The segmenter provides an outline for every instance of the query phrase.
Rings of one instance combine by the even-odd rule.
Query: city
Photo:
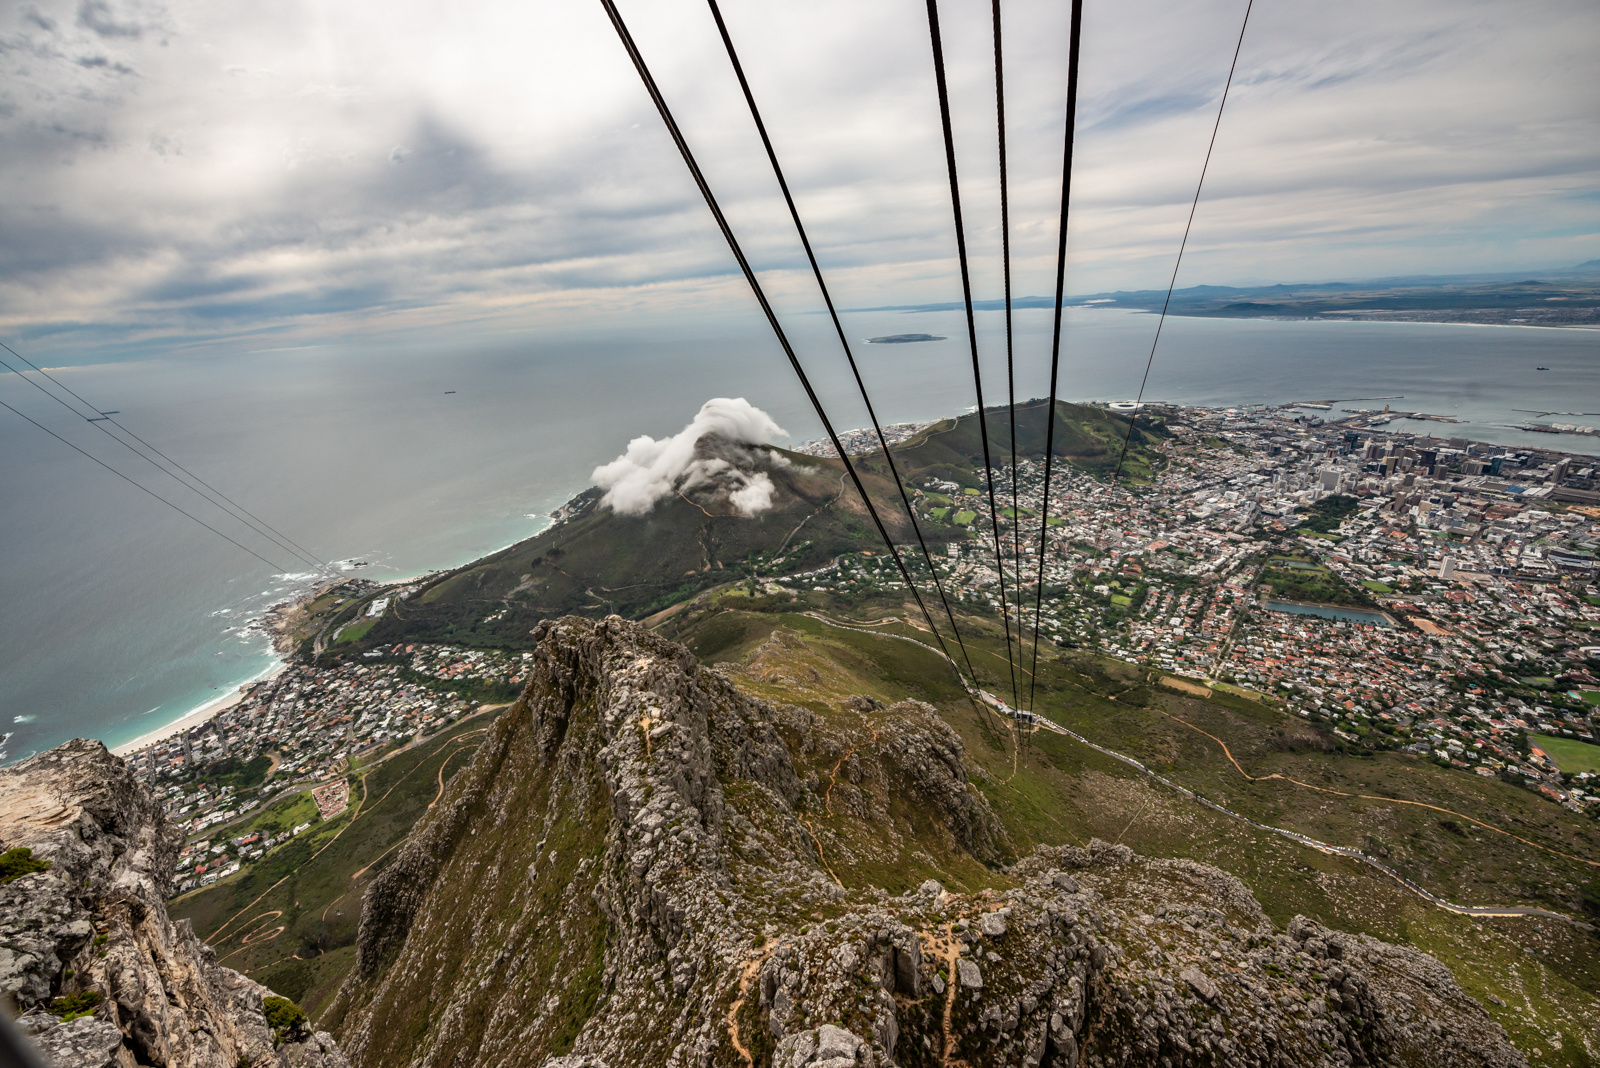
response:
[[[1219,687],[1320,725],[1348,749],[1395,749],[1470,773],[1512,780],[1573,811],[1600,817],[1600,775],[1593,759],[1600,691],[1586,634],[1600,621],[1600,593],[1593,584],[1600,508],[1591,461],[1563,454],[1385,432],[1367,412],[1338,423],[1303,405],[1224,410],[1147,406],[1139,418],[1156,430],[1162,460],[1149,487],[1120,486],[1059,466],[1053,474],[1043,560],[1042,634],[1061,647],[1083,649],[1168,673],[1168,684],[1200,693]],[[348,804],[347,773],[364,761],[441,729],[516,692],[532,655],[409,642],[318,667],[293,662],[206,724],[137,753],[133,764],[191,836],[174,890],[181,893],[229,875]],[[969,528],[937,562],[944,591],[961,609],[999,615],[1002,580],[1012,626],[1024,632],[1032,633],[1043,465],[1026,459],[1018,465],[1016,511],[1010,505],[1011,469],[994,471],[1003,560],[996,568],[986,482],[978,468],[964,484],[935,478],[912,488],[922,523]],[[835,606],[905,586],[887,555],[864,550],[803,574],[762,574],[766,590],[802,598],[819,593]],[[275,834],[227,832],[260,806],[296,792],[336,785],[342,793],[319,793],[304,822]],[[877,435],[858,431],[842,436],[850,452],[873,452]],[[904,558],[925,586],[927,570],[909,549]],[[920,427],[906,423],[892,435],[902,440]]]

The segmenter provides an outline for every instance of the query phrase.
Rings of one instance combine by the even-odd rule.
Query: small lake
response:
[[[1284,612],[1386,627],[1393,626],[1392,620],[1381,612],[1338,606],[1268,600],[1262,603],[1270,611]]]

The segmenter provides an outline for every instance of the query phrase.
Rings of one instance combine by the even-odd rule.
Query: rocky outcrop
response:
[[[326,1034],[286,1044],[277,1041],[261,1010],[267,989],[216,963],[214,953],[196,938],[187,922],[171,922],[165,904],[182,837],[126,766],[97,742],[79,739],[0,771],[0,849],[27,848],[50,867],[0,885],[0,997],[46,1056],[63,1066],[148,1065],[175,1068],[237,1068],[242,1064],[342,1068],[348,1063]],[[62,999],[76,997],[76,1009],[91,1013],[66,1021]]]
[[[1118,846],[1044,849],[990,878],[991,889],[956,894],[933,880],[897,896],[858,878],[845,886],[827,867],[825,830],[848,823],[846,785],[871,786],[864,750],[893,768],[925,817],[969,851],[969,871],[994,858],[1001,836],[985,801],[969,786],[960,739],[925,706],[871,707],[871,741],[827,749],[828,782],[797,773],[792,744],[818,744],[811,712],[761,703],[648,629],[614,618],[543,623],[530,684],[364,900],[360,963],[332,1009],[357,1068],[441,1067],[624,1068],[628,1065],[877,1068],[887,1065],[1165,1066],[1524,1065],[1501,1030],[1435,960],[1415,951],[1325,929],[1301,917],[1279,931],[1240,882],[1204,864],[1143,859]]]

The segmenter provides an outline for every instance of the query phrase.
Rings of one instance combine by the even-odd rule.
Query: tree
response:
[[[263,1010],[268,1025],[272,1027],[278,1041],[292,1040],[304,1036],[309,1030],[307,1017],[303,1010],[289,999],[275,995],[268,995],[263,1002]]]

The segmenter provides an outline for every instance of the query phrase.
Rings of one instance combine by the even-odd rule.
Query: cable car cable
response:
[[[991,0],[998,141],[998,181],[1001,230],[1003,286],[1012,502],[1011,525],[1007,535],[1013,549],[1014,589],[1020,590],[1023,584],[1019,535],[1020,514],[1014,353],[1012,282],[1009,229],[1008,164],[1005,103],[1001,0]],[[1020,652],[1022,637],[1022,619],[1019,592],[1018,617],[1018,647]],[[1014,707],[1020,707],[1014,691]]]
[[[1125,461],[1134,427],[1168,309],[1207,171],[1239,56],[1253,2],[1248,0],[1246,9],[1209,143],[1163,306],[1134,408],[1129,414],[1128,430],[1113,480],[1114,484],[1119,477]]]
[[[1045,451],[1044,482],[1039,543],[1039,570],[1036,594],[1030,687],[1028,711],[1034,710],[1037,681],[1039,636],[1049,516],[1050,493],[1063,317],[1063,302],[1076,115],[1082,18],[1082,0],[1072,0],[1069,42],[1067,92],[1062,173],[1062,180],[1049,393]]]
[[[908,571],[829,418],[720,206],[619,12],[613,0],[600,0],[707,205],[778,340],[884,542],[919,606],[946,659],[954,665],[942,636],[932,624],[932,618],[915,584],[911,582]]]
[[[311,563],[317,568],[325,570],[330,566],[292,540],[172,459],[119,422],[97,408],[80,395],[6,344],[0,341],[0,348],[52,383],[95,413],[95,418],[89,419],[75,410],[74,414],[93,422],[95,426],[108,434],[99,424],[103,421],[110,423],[225,502],[227,506],[208,497],[206,493],[187,484],[115,435],[110,436],[192,491],[207,499],[213,504],[287,551]],[[71,407],[27,377],[24,373],[1,363],[5,367],[73,411]],[[243,515],[235,514],[228,506]]]
[[[810,265],[893,478],[944,610],[975,686],[977,677],[937,570],[932,559],[897,465],[886,439],[817,259],[738,55],[716,0],[707,0],[708,4]]]
[[[177,505],[144,486],[120,471],[84,450],[5,402],[0,400],[0,405],[117,476],[227,541],[272,567],[278,573],[288,573],[288,569],[283,568]]]
[[[92,418],[85,417],[67,402],[27,376],[4,360],[0,360],[0,367],[17,375],[51,399],[64,407],[74,416],[84,420],[111,439],[154,467],[163,474],[173,479],[181,486],[199,494],[202,498],[222,510],[232,518],[237,519],[254,532],[260,534],[292,554],[314,566],[321,566],[291,549],[259,528],[242,519],[213,499],[184,482],[171,472],[124,440],[107,430],[101,425],[105,417]],[[14,351],[0,343],[0,347],[15,355]]]
[[[1003,559],[1000,545],[990,445],[983,399],[972,294],[946,76],[936,0],[927,0],[929,27],[953,212],[955,233],[977,401],[977,410],[984,460],[996,565],[999,576],[1001,608],[1014,703],[1017,699],[1015,660],[1012,652],[1009,609],[1006,598]]]

